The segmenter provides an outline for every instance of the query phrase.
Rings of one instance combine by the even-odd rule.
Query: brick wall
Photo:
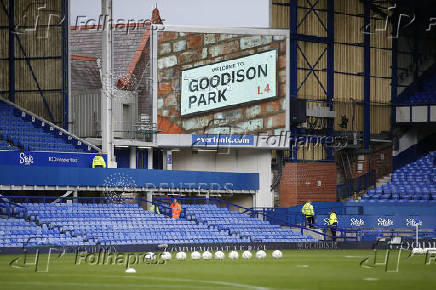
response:
[[[353,178],[356,178],[367,173],[369,170],[369,166],[368,159],[370,162],[371,170],[376,170],[377,179],[385,176],[392,172],[392,148],[379,149],[376,147],[372,148],[375,152],[371,154],[364,155],[364,161],[358,161],[357,160],[353,164]],[[357,171],[359,162],[363,162],[363,169],[361,172]]]
[[[286,62],[286,44],[285,37],[279,36],[243,35],[200,33],[184,33],[163,31],[159,33],[158,46],[158,116],[165,118],[187,133],[203,133],[206,126],[211,129],[208,133],[218,133],[219,127],[226,127],[239,128],[239,132],[256,133],[265,131],[271,134],[278,129],[284,130],[285,126]],[[278,55],[277,68],[278,96],[272,99],[258,102],[239,105],[216,111],[205,112],[200,115],[183,117],[180,116],[180,91],[181,71],[200,66],[227,60],[235,59],[257,53],[267,51],[277,49]],[[214,126],[212,119],[225,119]]]
[[[376,170],[377,179],[385,176],[392,172],[392,148],[388,148],[380,151],[371,155],[371,168]]]
[[[309,162],[305,163],[287,163],[283,169],[280,185],[280,207],[289,207],[301,204],[308,200],[317,201],[336,201],[336,165],[332,162]],[[320,187],[317,181],[321,182]]]

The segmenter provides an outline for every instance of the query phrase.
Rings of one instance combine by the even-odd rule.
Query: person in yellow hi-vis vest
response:
[[[314,210],[313,205],[312,205],[310,200],[308,200],[304,205],[302,208],[302,214],[305,215],[306,219],[307,222],[310,228],[313,228],[314,222],[315,224],[314,215]]]
[[[106,164],[104,158],[103,159],[102,155],[100,151],[93,159],[92,166],[92,168],[106,168]]]
[[[328,219],[328,224],[330,228],[332,236],[332,238],[335,242],[336,238],[336,231],[338,223],[336,212],[333,208],[330,212],[329,221]]]
[[[153,202],[150,206],[149,211],[153,212],[154,213],[160,214],[159,206],[158,208]]]

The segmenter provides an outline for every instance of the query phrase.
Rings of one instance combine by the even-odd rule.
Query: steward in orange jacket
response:
[[[170,207],[172,210],[172,218],[174,219],[178,219],[180,217],[181,209],[181,205],[176,201],[178,200],[174,199],[172,205],[171,203]]]

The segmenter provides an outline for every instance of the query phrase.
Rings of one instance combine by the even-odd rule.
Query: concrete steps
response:
[[[382,185],[388,183],[386,182],[391,181],[392,173],[388,174],[388,175],[376,180],[376,187],[378,187]]]
[[[320,229],[313,229],[313,231],[309,230],[303,230],[303,235],[307,236],[311,236],[316,239],[319,240],[324,240],[324,238],[322,234],[322,230]],[[296,233],[301,233],[301,230],[299,229],[292,228],[291,230]]]

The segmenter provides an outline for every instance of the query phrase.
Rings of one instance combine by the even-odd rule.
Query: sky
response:
[[[269,0],[113,0],[113,18],[116,20],[121,18],[138,20],[151,18],[151,13],[156,5],[165,24],[172,25],[187,25],[208,26],[231,27],[269,27]],[[85,21],[89,19],[97,19],[101,12],[101,0],[71,0],[71,25],[81,24],[80,21]]]

